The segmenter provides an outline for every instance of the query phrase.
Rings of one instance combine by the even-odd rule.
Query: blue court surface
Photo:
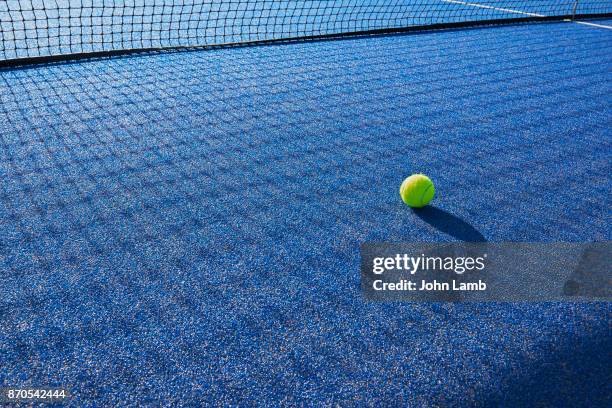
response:
[[[208,50],[165,51],[0,69],[0,386],[64,386],[73,394],[68,404],[75,406],[263,405],[340,406],[580,406],[610,406],[612,341],[610,303],[373,303],[364,301],[359,282],[359,244],[366,242],[460,241],[583,242],[611,240],[612,29],[573,22],[552,22]],[[435,181],[438,194],[432,206],[417,212],[402,204],[397,191],[405,176],[424,171]],[[609,19],[588,22],[608,26]]]

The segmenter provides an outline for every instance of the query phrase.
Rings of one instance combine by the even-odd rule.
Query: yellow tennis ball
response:
[[[400,187],[400,195],[405,204],[414,208],[420,208],[428,204],[433,198],[435,194],[435,188],[433,183],[430,178],[422,174],[414,174],[404,180]]]

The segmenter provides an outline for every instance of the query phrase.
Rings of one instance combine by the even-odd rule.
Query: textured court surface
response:
[[[334,403],[353,405],[463,406],[467,405],[558,406],[588,400],[591,406],[607,406],[610,398],[611,312],[609,304],[367,304],[359,293],[359,243],[366,241],[594,241],[610,239],[612,31],[568,23],[555,23],[195,52],[173,52],[0,71],[0,383],[7,385],[65,385],[75,394],[74,405],[94,403],[100,406],[212,402],[232,404]],[[434,207],[417,213],[402,205],[397,188],[407,173],[424,171],[436,181],[439,193]]]

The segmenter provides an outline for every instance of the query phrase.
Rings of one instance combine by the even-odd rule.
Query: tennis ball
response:
[[[435,190],[434,185],[430,178],[422,174],[414,174],[404,180],[400,187],[400,195],[405,204],[414,208],[420,208],[428,204],[433,198],[435,194]]]

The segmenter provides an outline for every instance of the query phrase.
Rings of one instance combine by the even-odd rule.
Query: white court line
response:
[[[612,30],[612,26],[603,25],[599,24],[585,22],[581,21],[569,20],[563,20],[566,21],[572,22],[578,24],[579,24],[596,27],[601,28],[608,29]]]
[[[501,8],[492,6],[488,6],[483,4],[473,3],[461,1],[453,0],[441,0],[444,2],[457,4],[470,6],[480,8],[488,9],[492,9],[509,13],[519,14],[524,15],[536,17],[547,17],[544,15],[533,13],[525,12],[517,10]]]
[[[457,0],[441,0],[444,2],[463,5],[486,9],[491,9],[504,12],[518,14],[535,17],[547,17],[544,15],[517,10],[502,8],[492,6],[488,6],[483,4],[466,2]],[[572,22],[578,24],[590,26],[612,30],[612,26],[603,25],[599,24],[591,23],[580,21],[566,19],[562,21]]]

